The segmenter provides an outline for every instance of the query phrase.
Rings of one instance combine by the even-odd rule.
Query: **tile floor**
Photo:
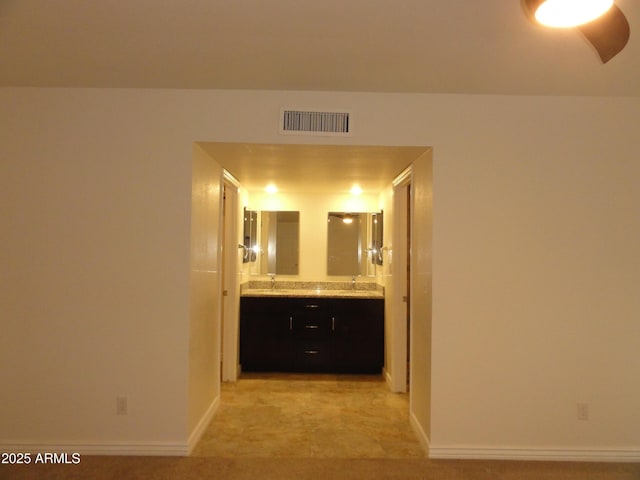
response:
[[[364,458],[424,458],[425,454],[410,425],[408,411],[408,394],[391,393],[382,376],[264,374],[245,374],[236,383],[222,383],[220,407],[193,453],[197,457],[223,457]]]

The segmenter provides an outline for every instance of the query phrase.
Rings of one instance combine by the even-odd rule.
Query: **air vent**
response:
[[[351,130],[350,113],[343,111],[310,111],[291,109],[283,109],[281,113],[280,129],[280,133],[285,134],[329,135],[332,136],[347,136],[351,134]]]

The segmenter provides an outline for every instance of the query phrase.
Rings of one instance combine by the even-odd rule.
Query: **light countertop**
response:
[[[276,288],[248,288],[241,291],[241,296],[246,297],[288,297],[292,298],[301,297],[314,297],[337,298],[362,298],[381,299],[385,297],[382,292],[378,290],[349,290],[343,289],[339,290],[319,289]]]

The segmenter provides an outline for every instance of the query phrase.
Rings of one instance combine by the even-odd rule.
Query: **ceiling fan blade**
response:
[[[630,26],[623,12],[614,4],[603,16],[591,22],[578,27],[581,32],[585,37],[595,48],[603,63],[607,62],[619,53],[626,45],[630,36]]]
[[[540,5],[544,0],[521,0],[521,5],[524,11],[532,22],[536,23],[535,16],[535,12]]]

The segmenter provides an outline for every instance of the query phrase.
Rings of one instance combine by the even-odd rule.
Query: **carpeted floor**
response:
[[[0,466],[0,480],[74,480],[78,479],[107,480],[264,480],[355,480],[376,479],[399,480],[640,480],[640,464],[603,464],[548,462],[462,461],[435,461],[424,459],[360,459],[276,458],[150,457],[83,457],[80,465],[65,465],[53,466],[33,465],[16,467]]]

